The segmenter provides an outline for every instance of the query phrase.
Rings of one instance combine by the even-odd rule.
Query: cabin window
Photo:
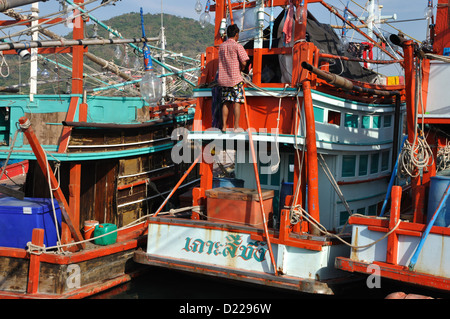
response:
[[[345,113],[345,119],[344,126],[347,127],[357,128],[358,126],[358,115]]]
[[[373,174],[377,173],[378,172],[379,164],[379,154],[377,153],[371,155],[370,173]]]
[[[356,156],[354,155],[345,155],[343,156],[342,165],[342,177],[350,177],[355,176],[356,158]]]
[[[373,128],[377,129],[380,128],[381,124],[381,116],[374,116],[373,119]]]
[[[295,159],[295,156],[291,154],[290,153],[288,159],[289,167],[288,182],[294,182],[294,177],[295,171],[294,173],[295,167],[294,163]]]
[[[327,122],[330,124],[334,124],[340,126],[341,120],[341,113],[339,112],[328,110],[328,118]]]
[[[7,107],[1,107],[0,110],[0,145],[9,145],[10,141],[9,139],[10,127],[10,123],[9,119],[10,115],[9,110]]]
[[[268,175],[266,174],[260,173],[260,184],[265,185],[269,184],[268,183]]]
[[[371,215],[376,216],[377,214],[377,204],[373,204],[375,205],[370,205],[368,208],[368,215]]]
[[[361,127],[366,129],[370,128],[370,116],[363,116],[362,119],[362,125]]]
[[[381,171],[385,171],[388,170],[389,166],[389,151],[386,151],[382,153],[381,166]]]
[[[383,127],[390,127],[391,125],[391,120],[392,116],[390,115],[385,115],[384,118],[384,122]]]
[[[356,213],[360,215],[365,215],[366,208],[364,207],[357,209]]]
[[[314,113],[314,117],[316,122],[324,123],[324,109],[317,107],[313,107]]]
[[[368,155],[360,155],[359,162],[359,176],[367,175],[368,169]]]
[[[339,225],[344,225],[347,221],[349,217],[349,212],[347,211],[341,211],[339,217]]]
[[[278,186],[280,183],[280,169],[278,169],[275,173],[271,174],[266,173],[262,173],[262,168],[264,168],[264,172],[269,172],[270,170],[270,163],[264,164],[266,163],[259,163],[260,171],[260,182],[261,184],[269,186],[270,185],[274,186]]]

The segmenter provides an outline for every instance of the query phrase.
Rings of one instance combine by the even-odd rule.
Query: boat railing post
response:
[[[306,147],[307,167],[308,199],[308,213],[318,222],[320,222],[319,205],[318,171],[317,151],[313,104],[311,93],[311,86],[310,81],[307,80],[302,83],[304,98],[304,104],[306,127]],[[320,231],[315,227],[310,224],[309,229],[311,234],[316,235],[320,235]]]
[[[289,237],[289,235],[291,231],[291,222],[290,209],[285,209],[284,206],[287,206],[294,205],[293,200],[293,196],[291,195],[287,195],[285,199],[285,203],[283,203],[279,202],[281,207],[279,221],[280,219],[279,228],[279,237],[280,243],[282,243],[286,241]]]
[[[413,221],[415,223],[425,223],[424,212],[426,208],[425,205],[426,188],[425,185],[418,185],[415,189],[414,195],[413,199],[414,197],[413,207],[415,207]]]
[[[205,189],[198,187],[194,188],[193,187],[192,194],[193,198],[192,203],[193,206],[201,206],[206,207],[206,198]],[[191,217],[191,219],[195,220],[199,220],[200,218],[199,210],[195,209],[193,209]]]
[[[402,191],[402,186],[392,186],[392,192],[391,207],[389,223],[389,231],[395,228],[400,219],[400,210]],[[388,237],[387,249],[386,254],[386,263],[397,264],[398,248],[398,235],[394,230]]]
[[[38,291],[40,272],[40,254],[31,252],[30,255],[29,269],[28,273],[27,294],[36,294]],[[35,246],[42,247],[44,243],[44,229],[36,228],[32,232],[32,239],[31,243]]]

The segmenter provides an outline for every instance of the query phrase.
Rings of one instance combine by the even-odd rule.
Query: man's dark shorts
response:
[[[222,103],[229,101],[230,102],[244,103],[244,101],[243,82],[241,82],[232,87],[222,87]]]

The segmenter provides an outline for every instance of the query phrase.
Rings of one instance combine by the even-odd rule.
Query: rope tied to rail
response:
[[[31,125],[31,123],[29,119],[27,118],[25,122],[21,124],[19,122],[19,126],[21,130],[27,130]]]
[[[47,250],[45,246],[46,245],[40,246],[36,245],[31,242],[27,242],[27,251],[29,254],[36,255],[41,255],[41,254],[46,252]]]
[[[304,218],[314,227],[318,229],[322,234],[335,238],[342,242],[344,244],[354,249],[362,249],[370,247],[376,244],[386,238],[391,234],[400,226],[401,220],[399,219],[395,226],[380,238],[373,242],[368,244],[359,246],[348,243],[345,239],[341,238],[340,235],[328,232],[326,228],[321,224],[314,219],[306,210],[301,207],[301,205],[295,205],[293,211],[293,215],[299,215],[294,218],[300,220]],[[372,217],[364,215],[356,214],[351,215],[355,216],[367,218],[371,218]],[[292,222],[293,219],[291,219],[291,224]]]

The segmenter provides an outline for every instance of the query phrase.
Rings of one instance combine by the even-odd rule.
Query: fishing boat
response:
[[[180,182],[198,165],[201,185],[192,189],[190,205],[186,205],[190,218],[160,216],[158,209],[148,220],[147,248],[135,252],[134,261],[143,264],[170,268],[244,282],[316,294],[336,294],[339,288],[359,280],[360,276],[335,267],[336,257],[349,257],[353,243],[347,220],[350,215],[369,217],[380,213],[402,138],[402,128],[405,123],[405,86],[399,77],[390,78],[374,73],[366,65],[403,63],[403,58],[369,36],[349,19],[350,15],[359,18],[348,7],[343,14],[325,1],[313,0],[228,1],[222,0],[208,1],[200,18],[202,24],[209,12],[215,12],[215,31],[214,46],[207,48],[201,60],[202,73],[194,93],[197,101],[192,130],[178,130],[184,141],[194,143],[194,149],[185,147],[181,142],[173,148],[178,159],[192,164]],[[244,73],[245,92],[239,122],[240,130],[222,130],[220,96],[216,79],[219,46],[225,39],[226,26],[237,23],[241,31],[239,38],[250,58],[250,66]],[[346,28],[354,30],[364,37],[364,43],[347,43],[329,25],[319,22],[309,9],[314,6],[321,6],[336,16]],[[222,178],[214,174],[214,167],[223,151],[234,155],[234,175]],[[380,61],[372,58],[372,48],[380,49],[389,59]],[[229,128],[233,120],[230,114],[227,124]]]
[[[450,279],[448,259],[445,246],[450,239],[448,216],[449,175],[448,170],[448,128],[449,118],[448,109],[449,101],[447,87],[444,80],[449,76],[450,68],[450,16],[449,12],[450,4],[447,0],[439,0],[436,6],[429,0],[427,14],[429,22],[429,31],[426,41],[421,43],[393,35],[393,40],[403,48],[406,91],[406,106],[407,128],[404,146],[398,156],[398,170],[393,171],[385,202],[386,209],[377,217],[365,218],[350,216],[349,223],[352,227],[352,248],[351,255],[337,258],[336,265],[338,269],[396,281],[410,288],[427,288],[430,297],[440,293],[448,293],[450,289]],[[405,298],[406,293],[402,291],[393,293],[392,298]],[[402,181],[408,181],[408,186],[402,185]]]
[[[25,94],[18,94],[22,84],[2,87],[0,99],[0,117],[1,129],[0,156],[6,168],[27,162],[26,181],[18,188],[0,184],[0,298],[81,298],[90,296],[130,280],[146,269],[133,261],[133,252],[146,242],[147,226],[143,217],[156,206],[163,202],[164,195],[169,193],[188,164],[172,162],[170,154],[175,141],[172,137],[172,131],[179,127],[188,127],[192,124],[195,100],[171,96],[162,79],[171,76],[172,84],[182,81],[190,85],[194,72],[200,65],[198,60],[177,54],[178,64],[173,64],[173,53],[165,48],[164,33],[157,37],[146,37],[143,10],[135,23],[142,28],[142,37],[126,38],[94,16],[92,12],[116,1],[54,1],[54,7],[61,5],[59,12],[38,17],[40,2],[7,0],[2,3],[1,12],[13,19],[2,21],[2,29],[10,25],[16,33],[8,32],[12,36],[1,40],[2,68],[7,64],[6,58],[18,55],[30,68],[30,80],[25,84],[29,89]],[[95,45],[112,46],[126,51],[132,48],[140,65],[134,70],[117,66],[112,59],[107,61],[88,51]],[[69,90],[52,94],[37,94],[42,82],[51,82],[55,89],[68,84]],[[62,38],[48,28],[63,24],[72,26],[73,39]],[[87,36],[87,21],[108,31],[109,37]],[[194,172],[179,190],[183,191],[197,183],[197,176]],[[85,57],[102,67],[100,75],[92,74],[92,65],[85,64]],[[31,3],[31,15],[25,15],[14,9]],[[38,77],[53,70],[57,79],[41,81]],[[161,57],[156,59],[150,51],[158,51]],[[153,65],[159,65],[163,71],[157,73]],[[68,73],[67,79],[59,75],[64,71]],[[163,47],[156,45],[158,41],[164,43]],[[31,40],[24,39],[31,32]]]

